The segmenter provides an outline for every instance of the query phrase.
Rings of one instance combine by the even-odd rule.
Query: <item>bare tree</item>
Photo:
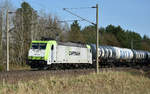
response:
[[[5,29],[6,23],[6,14],[7,8],[9,11],[13,11],[14,8],[13,7],[12,2],[11,4],[10,0],[1,0],[0,3],[0,54],[1,52],[0,59],[0,63],[3,63],[1,64],[5,63],[6,59],[6,31],[5,33],[6,29],[5,31],[6,27]]]

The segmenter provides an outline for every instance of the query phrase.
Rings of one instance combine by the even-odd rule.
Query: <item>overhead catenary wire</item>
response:
[[[90,21],[89,20],[82,17],[70,11],[66,8],[64,8],[62,9],[73,15],[81,19],[90,23],[94,25],[96,25],[96,24]]]
[[[79,21],[85,21],[83,20],[59,20],[61,21],[56,21],[61,23],[64,22],[68,22]]]
[[[81,7],[77,8],[65,8],[68,9],[87,9],[96,8],[94,7]]]

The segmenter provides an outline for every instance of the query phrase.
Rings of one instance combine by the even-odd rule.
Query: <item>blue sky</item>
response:
[[[99,27],[105,27],[110,24],[117,25],[115,26],[119,25],[123,28],[127,30],[127,29],[139,33],[143,36],[144,34],[149,36],[150,38],[150,0],[11,0],[14,5],[16,8],[20,7],[21,2],[24,1],[28,2],[34,9],[38,11],[42,10],[46,12],[47,13],[58,16],[60,20],[71,20],[78,19],[78,18],[73,16],[66,12],[61,9],[64,8],[69,8],[88,7],[95,6],[97,2],[99,5]],[[79,9],[74,10],[70,10],[73,12],[85,18],[90,20],[90,21],[94,22],[96,21],[95,16],[96,16],[95,11],[95,9]],[[79,22],[82,27],[89,25],[90,25],[89,23],[85,22]]]

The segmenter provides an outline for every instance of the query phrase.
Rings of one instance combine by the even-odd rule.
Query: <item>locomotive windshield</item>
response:
[[[38,49],[39,43],[32,43],[32,48],[30,49]]]
[[[46,49],[46,43],[32,43],[32,45],[31,49]]]
[[[40,43],[39,46],[40,49],[46,49],[46,43]]]

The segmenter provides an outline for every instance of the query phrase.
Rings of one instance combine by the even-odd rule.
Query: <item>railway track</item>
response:
[[[69,70],[22,70],[16,71],[4,72],[0,72],[0,83],[6,82],[7,83],[15,83],[19,81],[26,81],[33,80],[37,80],[42,77],[47,77],[56,76],[63,77],[67,75],[67,76],[74,77],[81,75],[86,75],[91,73],[95,73],[95,69],[71,69]],[[150,68],[129,68],[121,67],[119,68],[102,68],[101,67],[100,72],[106,71],[104,72],[111,71],[121,71],[130,72],[136,75],[141,75],[148,76],[150,79]]]

